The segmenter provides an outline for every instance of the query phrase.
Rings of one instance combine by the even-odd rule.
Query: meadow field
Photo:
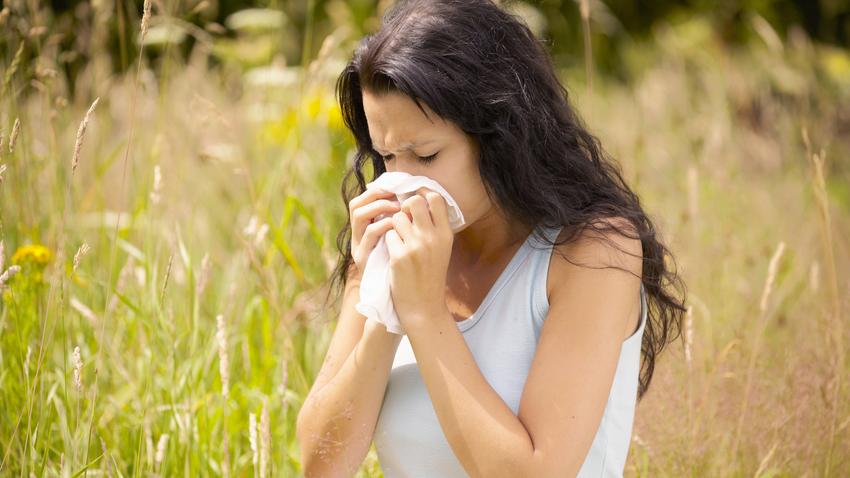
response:
[[[226,42],[217,31],[185,29],[195,42],[187,53],[154,16],[139,34],[137,55],[125,74],[113,74],[106,45],[85,45],[90,59],[71,81],[59,65],[68,54],[37,21],[18,18],[7,10],[0,20],[6,40],[0,54],[0,465],[0,476],[300,476],[295,418],[325,355],[339,309],[327,280],[338,258],[336,236],[348,217],[339,189],[353,155],[353,139],[341,121],[333,86],[358,37],[343,25],[330,36],[309,39],[322,47],[302,64],[287,64],[281,55],[254,56],[272,41],[261,33]],[[641,198],[686,283],[689,309],[684,334],[660,356],[651,388],[637,409],[626,476],[850,477],[850,179],[850,52],[811,41],[801,30],[781,39],[761,17],[749,21],[756,40],[735,49],[723,45],[706,22],[697,17],[656,28],[650,42],[636,43],[621,56],[627,79],[594,73],[592,58],[558,70],[573,102]],[[357,476],[382,477],[374,446]]]

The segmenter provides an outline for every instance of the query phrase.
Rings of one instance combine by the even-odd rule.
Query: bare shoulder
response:
[[[607,229],[603,231],[589,228],[581,232],[576,240],[563,244],[555,245],[551,256],[547,282],[547,297],[551,305],[556,296],[564,295],[566,290],[576,287],[576,281],[598,280],[609,285],[615,277],[619,280],[632,275],[632,288],[639,288],[643,265],[643,248],[640,239],[628,237],[614,229]],[[616,217],[597,220],[597,227],[611,225],[631,236],[637,236],[634,225],[625,218]],[[556,240],[561,241],[566,237],[568,231],[563,229]],[[635,293],[636,303],[639,308],[639,296]],[[636,325],[638,317],[629,323]]]
[[[518,417],[529,433],[541,471],[532,474],[550,476],[575,476],[592,444],[600,425],[616,374],[628,327],[633,327],[638,317],[640,277],[642,260],[640,240],[627,238],[634,233],[617,225],[626,235],[619,234],[614,230],[587,230],[568,244],[557,246],[550,260],[549,282],[551,286],[549,307],[520,401]]]

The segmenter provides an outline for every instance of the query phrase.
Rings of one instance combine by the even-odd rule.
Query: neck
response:
[[[519,243],[525,240],[533,230],[529,227],[517,222],[512,222],[492,207],[484,216],[457,233],[454,236],[452,255],[461,265],[471,267],[499,262],[506,252],[513,249]]]

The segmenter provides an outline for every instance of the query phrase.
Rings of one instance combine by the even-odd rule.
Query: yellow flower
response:
[[[324,115],[325,125],[332,129],[342,129],[344,125],[339,106],[335,100],[334,96],[324,89],[320,88],[315,88],[311,93],[303,97],[301,107],[309,119],[315,121]]]
[[[335,103],[328,108],[328,126],[333,129],[337,129],[340,130],[344,129],[344,121],[342,117],[341,111],[338,104]]]
[[[32,264],[42,267],[46,266],[48,264],[52,257],[50,250],[43,246],[38,244],[32,244],[19,247],[12,257],[12,263],[17,265]]]
[[[307,113],[310,118],[311,119],[315,120],[322,110],[323,100],[322,95],[317,93],[309,96],[304,99],[303,106]]]

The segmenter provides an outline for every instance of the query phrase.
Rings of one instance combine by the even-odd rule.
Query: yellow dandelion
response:
[[[343,130],[345,127],[341,112],[339,105],[334,101],[329,107],[327,111],[328,120],[327,124],[329,128],[339,130]]]
[[[48,264],[52,257],[50,250],[44,246],[37,244],[30,244],[18,248],[12,257],[12,263],[20,265],[31,264],[43,267]]]
[[[318,117],[322,110],[322,97],[321,93],[317,92],[306,97],[303,106],[310,119],[314,120]]]

